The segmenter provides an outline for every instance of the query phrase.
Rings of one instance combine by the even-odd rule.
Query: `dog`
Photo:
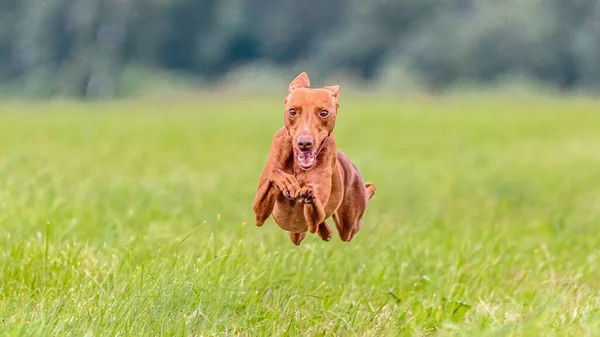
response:
[[[259,179],[258,187],[253,204],[253,209],[256,216],[256,225],[260,228],[271,215],[279,227],[288,232],[291,240],[298,247],[306,236],[306,232],[317,233],[323,241],[330,241],[333,233],[326,220],[332,216],[341,240],[349,243],[361,228],[363,215],[369,201],[375,193],[375,186],[369,182],[365,183],[359,171],[344,153],[337,149],[333,133],[339,106],[339,85],[311,89],[308,75],[304,71],[289,84],[288,94],[284,101],[284,115],[285,125],[277,131],[272,141],[267,161]]]

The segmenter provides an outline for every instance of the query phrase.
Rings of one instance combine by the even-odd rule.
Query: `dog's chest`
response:
[[[341,203],[344,195],[343,176],[343,171],[339,163],[336,163],[332,174],[325,180],[316,179],[308,174],[298,174],[296,177],[300,187],[313,186],[316,188],[327,186],[327,197],[323,206],[325,211],[326,219],[328,218],[337,210]],[[290,200],[280,195],[276,203],[272,214],[279,227],[287,231],[294,232],[306,232],[308,228],[305,218],[304,211],[304,203]]]
[[[292,201],[280,195],[276,203],[272,214],[276,223],[277,223],[279,227],[287,231],[299,233],[306,232],[308,228],[304,215],[304,204],[300,202]]]

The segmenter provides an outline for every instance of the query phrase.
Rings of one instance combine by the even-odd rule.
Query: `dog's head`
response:
[[[284,102],[285,108],[285,125],[291,138],[295,156],[295,160],[302,169],[310,169],[317,163],[317,157],[334,128],[339,104],[338,100],[339,86],[327,86],[323,88],[319,88],[311,89],[309,79],[307,74],[303,72],[299,75],[290,83],[287,96]]]

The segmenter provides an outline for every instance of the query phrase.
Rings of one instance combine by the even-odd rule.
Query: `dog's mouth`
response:
[[[316,150],[312,151],[302,151],[298,149],[294,148],[294,150],[298,164],[301,168],[306,170],[312,168],[317,162],[317,157],[324,145],[326,139],[324,139]]]
[[[299,166],[304,169],[308,169],[312,167],[316,164],[316,159],[317,155],[316,151],[297,151],[296,156],[296,158],[298,161]]]

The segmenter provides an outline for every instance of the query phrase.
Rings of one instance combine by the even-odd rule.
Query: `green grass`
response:
[[[362,230],[351,243],[342,243],[337,236],[327,244],[312,234],[297,248],[271,219],[261,229],[254,226],[251,204],[272,135],[282,123],[281,98],[267,99],[221,98],[158,102],[1,104],[0,114],[0,335],[196,336],[219,335],[270,336],[385,336],[405,335],[592,336],[600,331],[600,110],[600,102],[581,100],[442,99],[380,100],[374,97],[343,97],[336,132],[338,143],[368,179],[377,185],[377,193],[367,209]]]

